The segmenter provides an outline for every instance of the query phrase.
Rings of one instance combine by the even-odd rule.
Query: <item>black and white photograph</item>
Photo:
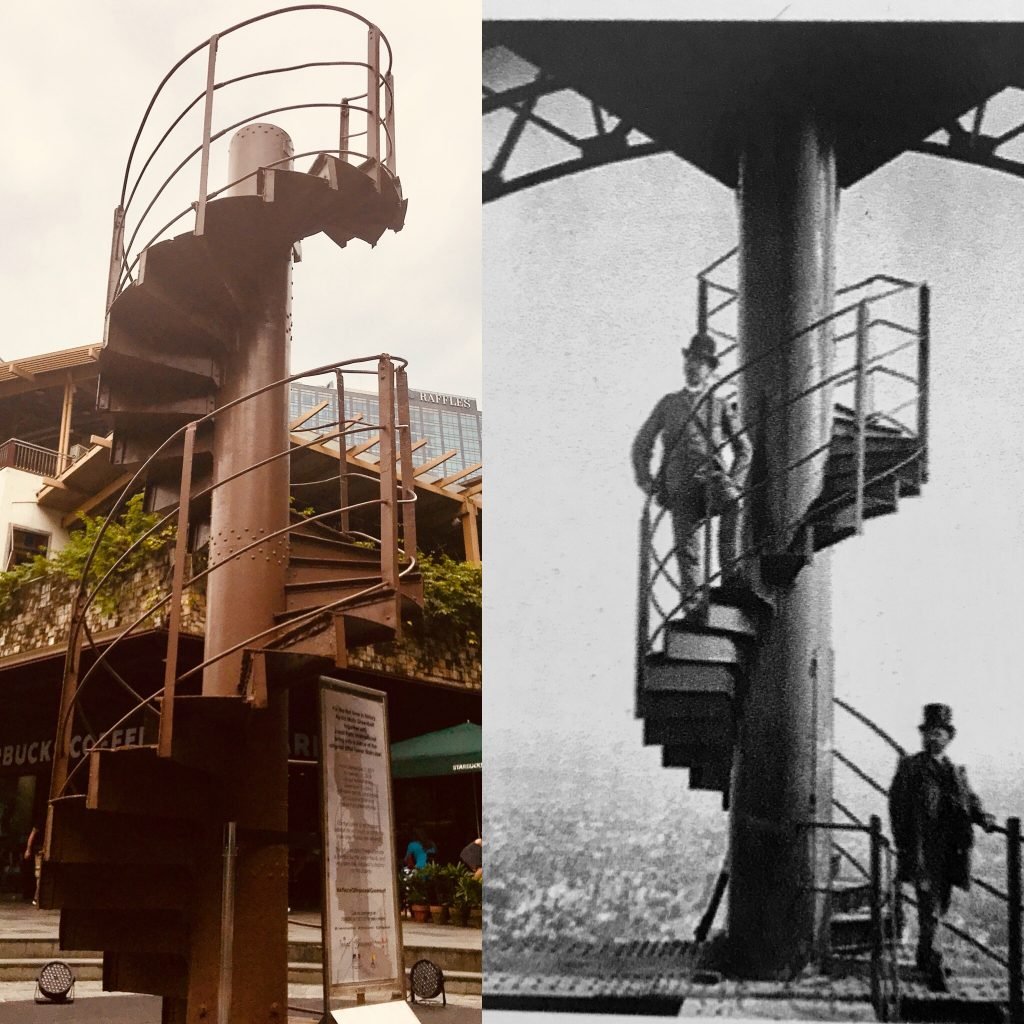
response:
[[[483,137],[485,387],[489,432],[502,443],[490,466],[491,540],[485,610],[488,877],[485,916],[485,1011],[499,1021],[525,1011],[844,1020],[1024,1020],[1021,991],[1019,670],[1017,645],[1022,573],[1021,373],[1024,102],[1020,66],[1024,29],[1019,23],[815,20],[805,6],[762,21],[643,21],[644,13],[560,7],[523,11],[491,3],[484,26]]]

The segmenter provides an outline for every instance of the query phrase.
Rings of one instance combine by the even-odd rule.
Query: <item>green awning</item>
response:
[[[462,724],[391,744],[392,776],[396,778],[425,777],[471,772],[482,772],[482,731],[479,725],[467,722]]]

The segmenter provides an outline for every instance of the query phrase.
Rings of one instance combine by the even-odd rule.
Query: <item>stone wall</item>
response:
[[[348,658],[350,667],[413,679],[459,685],[474,690],[481,690],[481,660],[479,647],[455,643],[443,644],[436,641],[422,641],[415,637],[407,637],[399,641],[350,650]]]
[[[22,585],[0,613],[0,659],[66,644],[73,601],[78,588],[77,582],[58,574]],[[95,635],[127,627],[166,594],[170,586],[172,562],[172,550],[165,549],[153,554],[133,572],[106,586],[116,588],[117,604],[111,610],[94,601],[87,622]],[[205,619],[205,599],[198,587],[196,592],[187,592],[182,602],[181,630],[202,635]],[[169,608],[167,603],[137,627],[137,631],[166,627]],[[186,579],[192,570],[186,565]]]

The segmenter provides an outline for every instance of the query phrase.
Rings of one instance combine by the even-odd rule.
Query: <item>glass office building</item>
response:
[[[436,471],[444,477],[482,462],[481,420],[482,416],[475,399],[409,387],[411,432],[413,442],[425,439],[427,443],[413,452],[413,463],[418,466],[430,461],[453,449],[456,454],[438,466]],[[294,382],[290,387],[289,418],[292,423],[302,415],[326,402],[325,406],[301,425],[300,429],[322,430],[328,432],[338,429],[337,392],[335,388]],[[351,419],[361,415],[361,422],[374,425],[380,420],[377,395],[345,389],[345,419]],[[372,430],[364,435],[351,434],[347,441],[349,448],[373,437]]]

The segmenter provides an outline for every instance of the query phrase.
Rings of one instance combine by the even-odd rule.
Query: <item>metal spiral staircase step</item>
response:
[[[178,865],[164,865],[157,871],[147,864],[82,864],[48,861],[43,864],[40,889],[40,906],[50,909],[104,910],[119,909],[187,911],[193,894],[193,877],[191,869]]]
[[[245,291],[246,281],[270,253],[323,230],[341,246],[356,237],[374,245],[386,229],[401,230],[406,207],[397,184],[383,172],[379,188],[369,167],[360,168],[324,155],[316,160],[310,173],[278,169],[261,171],[256,195],[226,196],[208,202],[203,237],[188,233],[152,245],[142,253],[138,280],[124,288],[110,306],[105,344],[100,356],[100,406],[115,418],[115,436],[120,416],[159,416],[172,429],[213,410],[213,398],[220,379],[219,355],[235,345],[239,303],[237,297]],[[150,386],[145,400],[139,397],[137,383],[144,374]]]
[[[59,944],[62,949],[104,950],[114,953],[180,955],[181,950],[187,948],[189,929],[187,915],[179,910],[164,908],[127,908],[110,909],[101,915],[87,909],[68,907],[61,912],[59,931]]]
[[[155,746],[110,748],[90,751],[87,805],[89,809],[123,814],[198,821],[206,819],[212,811],[213,795],[208,774],[158,756]]]
[[[49,854],[52,860],[68,864],[149,864],[156,868],[166,865],[190,866],[194,861],[194,844],[191,837],[180,823],[150,816],[111,813],[87,808],[85,794],[58,798],[52,802]],[[76,948],[102,948],[92,946]]]
[[[705,611],[667,623],[662,651],[648,655],[643,662],[637,697],[637,714],[643,718],[644,745],[661,745],[663,766],[689,768],[689,788],[721,792],[727,802],[735,738],[735,699],[743,678],[745,660],[751,644],[757,637],[763,608],[749,592],[740,588],[713,588]]]
[[[328,604],[376,586],[380,581],[379,573],[374,576],[343,577],[287,583],[285,588],[287,612],[305,611]],[[403,603],[422,601],[422,577],[416,572],[402,578],[400,587]]]

